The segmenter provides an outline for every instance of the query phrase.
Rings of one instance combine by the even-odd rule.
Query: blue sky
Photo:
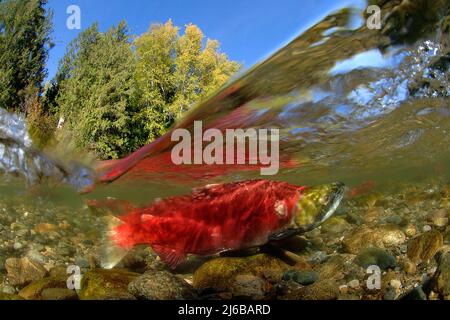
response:
[[[137,35],[147,31],[151,23],[164,22],[171,18],[175,25],[183,26],[191,22],[199,26],[208,38],[220,40],[222,51],[228,54],[230,58],[243,63],[245,68],[250,67],[276,50],[299,34],[303,30],[331,11],[353,1],[349,0],[236,0],[227,1],[221,0],[120,0],[49,0],[49,6],[54,12],[54,26],[53,39],[56,46],[51,50],[48,64],[49,78],[53,77],[57,70],[58,62],[64,54],[67,44],[76,37],[79,32],[90,26],[93,22],[98,22],[102,31],[124,19],[127,21],[132,33]],[[65,10],[71,5],[78,5],[81,10],[81,30],[69,30],[66,26],[68,15]]]

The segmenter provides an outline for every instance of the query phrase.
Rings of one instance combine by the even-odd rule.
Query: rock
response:
[[[131,294],[127,290],[129,283],[137,278],[139,274],[120,269],[107,270],[99,269],[94,269],[85,273],[82,278],[81,285],[81,289],[78,293],[80,300],[135,300],[136,298]]]
[[[6,258],[4,257],[2,252],[0,250],[0,273],[1,273],[6,270],[5,267]]]
[[[408,224],[405,229],[405,232],[408,237],[412,237],[416,236],[417,232],[417,230],[415,226],[411,224]]]
[[[27,253],[27,257],[32,261],[34,261],[43,265],[49,260],[38,251],[36,250],[31,250]]]
[[[346,285],[350,288],[353,289],[355,289],[355,290],[360,288],[360,281],[357,279],[355,279],[351,281]]]
[[[390,286],[395,289],[398,290],[402,288],[402,283],[401,281],[397,279],[394,279],[390,281]]]
[[[422,286],[418,286],[402,297],[401,300],[427,300],[427,296],[423,290]]]
[[[351,229],[351,225],[344,219],[340,217],[336,216],[329,218],[326,222],[323,223],[321,227],[322,233],[328,234],[332,236],[342,235],[347,231]]]
[[[13,246],[14,250],[19,250],[23,248],[23,245],[19,242],[15,242]]]
[[[389,288],[387,292],[386,292],[384,296],[384,300],[396,300],[396,299],[398,296],[397,290],[393,288]]]
[[[77,300],[78,298],[76,291],[67,289],[68,288],[47,288],[49,289],[44,289],[41,294],[42,300],[50,300],[54,301],[67,300]]]
[[[398,225],[402,225],[403,221],[403,220],[402,216],[394,214],[388,217],[387,217],[385,221],[390,224]]]
[[[33,261],[26,257],[21,259],[15,258],[10,258],[6,260],[5,267],[7,271],[7,276],[10,284],[16,286],[24,286],[34,281],[39,280],[45,277],[47,273],[47,271],[40,263]]]
[[[386,225],[382,227],[377,230],[382,234],[382,239],[385,246],[397,246],[402,244],[406,242],[406,237],[404,233],[396,226],[392,225]]]
[[[74,247],[70,244],[66,242],[59,242],[58,245],[55,250],[56,254],[66,257],[68,256],[72,256],[76,251]]]
[[[345,237],[343,242],[344,248],[348,253],[357,254],[363,249],[369,247],[378,247],[383,248],[389,246],[396,246],[400,245],[406,241],[406,236],[397,226],[393,225],[387,225],[371,229],[364,226],[358,229],[346,237]]]
[[[209,289],[213,288],[219,291],[229,291],[237,276],[240,275],[254,275],[270,281],[277,282],[281,280],[284,273],[292,268],[281,260],[266,254],[259,254],[254,256],[241,258],[229,257],[218,258],[209,261],[204,264],[194,273],[193,282],[194,289]]]
[[[417,265],[409,260],[410,259],[408,259],[403,262],[403,267],[404,271],[408,274],[415,274],[417,271]]]
[[[366,213],[363,218],[365,223],[369,224],[369,225],[374,223],[378,221],[380,216],[383,212],[383,208],[379,207],[370,207],[368,211]]]
[[[0,301],[15,300],[24,300],[24,299],[17,295],[4,293],[0,293]]]
[[[350,288],[346,285],[341,285],[339,288],[339,292],[344,295],[346,295],[348,293],[349,289]]]
[[[431,220],[434,225],[438,227],[444,227],[448,225],[449,221],[449,215],[448,210],[444,209],[440,209],[433,213],[431,217]]]
[[[19,296],[27,300],[43,300],[42,293],[43,291],[50,288],[58,288],[67,289],[67,285],[66,278],[59,277],[55,278],[48,277],[50,278],[45,278],[34,282],[19,291]]]
[[[424,232],[428,232],[432,230],[432,227],[428,225],[425,225],[422,230]]]
[[[231,287],[231,292],[234,298],[260,300],[264,298],[267,293],[271,291],[271,285],[259,277],[251,275],[239,275],[235,277],[235,280]]]
[[[153,300],[181,300],[194,299],[196,296],[194,291],[190,285],[184,280],[166,271],[150,271],[138,277],[129,283],[128,287],[128,291],[136,297],[140,299]]]
[[[437,252],[443,245],[443,236],[437,231],[429,231],[415,238],[409,243],[407,255],[411,261],[418,264],[422,262],[425,262],[434,257]]]
[[[436,286],[436,290],[440,295],[443,299],[450,300],[450,249],[441,254],[438,260],[438,268],[436,272],[435,278]]]
[[[312,284],[319,280],[319,274],[316,272],[311,272],[291,271],[287,271],[283,276],[283,281],[294,281],[304,286],[307,286]]]
[[[80,243],[83,243],[81,244],[87,247],[91,247],[94,246],[94,242],[93,241],[89,239],[86,239],[84,240]]]
[[[309,262],[313,264],[321,264],[326,261],[329,257],[328,256],[325,252],[321,251],[317,251],[308,259],[308,263]]]
[[[121,260],[117,267],[122,268],[133,270],[138,272],[143,273],[148,270],[155,270],[160,271],[165,270],[166,266],[159,260],[157,255],[155,254],[149,246],[137,246],[129,251],[125,257]]]
[[[11,286],[6,284],[2,284],[1,286],[0,284],[0,293],[11,294],[16,294],[16,292],[15,288]]]
[[[55,266],[49,270],[49,277],[54,278],[62,279],[66,279],[71,275],[67,272],[68,270],[69,269],[65,266]]]
[[[291,281],[283,284],[283,292],[279,299],[284,300],[336,300],[339,294],[339,285],[332,281],[323,281],[321,280],[309,286],[301,286],[301,285]]]
[[[355,263],[362,267],[362,268],[366,269],[370,266],[375,265],[379,267],[380,269],[385,271],[391,268],[396,268],[397,264],[396,258],[388,253],[384,250],[379,248],[372,247],[368,248],[362,250],[355,259]]]
[[[50,233],[55,232],[58,230],[58,227],[52,224],[48,223],[39,223],[34,229],[35,232],[39,234],[46,234]]]
[[[77,256],[76,258],[75,256],[74,263],[75,265],[81,268],[89,268],[90,264],[88,260],[87,259],[83,257]]]
[[[329,260],[323,264],[317,267],[315,270],[319,275],[320,282],[325,281],[337,282],[343,279],[346,275],[350,274],[359,275],[360,272],[362,278],[364,274],[364,270],[354,263],[355,257],[354,255],[348,255],[343,254],[331,256]]]

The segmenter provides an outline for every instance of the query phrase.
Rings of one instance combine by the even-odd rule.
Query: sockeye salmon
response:
[[[122,257],[111,253],[119,250],[124,253],[137,245],[150,245],[153,249],[168,266],[175,268],[186,259],[188,254],[209,256],[228,251],[232,251],[261,246],[272,240],[277,240],[311,230],[333,215],[342,200],[345,188],[342,183],[336,183],[314,187],[297,186],[283,182],[277,182],[266,180],[253,180],[233,183],[207,186],[193,191],[191,195],[173,197],[157,201],[149,206],[136,208],[118,203],[127,212],[120,217],[120,223],[113,225],[108,232],[110,247],[106,252],[103,268],[112,268]]]

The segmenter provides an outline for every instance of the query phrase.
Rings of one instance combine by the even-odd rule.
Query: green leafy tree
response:
[[[212,93],[223,85],[241,67],[238,63],[229,60],[225,54],[220,52],[218,41],[208,39],[204,45],[205,36],[197,26],[190,24],[185,27],[184,35],[180,35],[180,29],[169,20],[166,24],[153,24],[148,31],[135,40],[135,44],[138,61],[136,73],[136,79],[141,95],[140,103],[143,107],[143,112],[148,119],[146,128],[149,133],[149,139],[151,140],[160,135],[179,117],[193,105]]]
[[[118,27],[113,27],[105,33],[99,32],[97,23],[80,34],[69,46],[66,54],[61,63],[57,77],[59,89],[57,101],[59,106],[61,115],[65,118],[66,124],[73,133],[77,146],[83,149],[87,148],[95,153],[100,159],[106,159],[122,157],[138,148],[146,141],[148,134],[145,129],[137,100],[138,94],[135,78],[136,70],[136,59],[131,46],[126,22],[121,22]]]
[[[45,63],[48,57],[48,52],[51,47],[50,37],[51,25],[51,14],[45,10],[46,0],[0,0],[0,107],[21,112],[30,112],[29,108],[35,106],[42,89],[42,83],[46,75]]]

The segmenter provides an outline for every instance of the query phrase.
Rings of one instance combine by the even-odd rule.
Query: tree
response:
[[[174,27],[170,19],[166,24],[153,24],[148,31],[135,40],[135,44],[138,61],[136,74],[137,84],[142,95],[140,101],[145,115],[149,120],[146,127],[149,132],[151,140],[160,135],[179,117],[193,105],[203,99],[222,86],[241,66],[237,63],[229,60],[227,56],[219,51],[219,45],[218,41],[208,39],[204,46],[204,35],[198,27],[192,24],[186,25],[184,34],[180,35],[178,27]]]
[[[138,93],[135,81],[136,67],[135,56],[131,46],[126,22],[121,22],[118,27],[112,27],[105,33],[99,32],[97,23],[80,34],[69,46],[67,52],[60,65],[57,77],[59,89],[57,101],[61,114],[74,135],[77,147],[91,149],[100,159],[108,159],[121,157],[135,150],[145,142],[148,135],[145,129],[137,101]]]
[[[42,83],[46,75],[45,65],[51,45],[50,39],[51,23],[51,13],[45,11],[46,0],[0,0],[0,107],[15,111],[28,112],[28,109],[36,104],[42,91]]]

